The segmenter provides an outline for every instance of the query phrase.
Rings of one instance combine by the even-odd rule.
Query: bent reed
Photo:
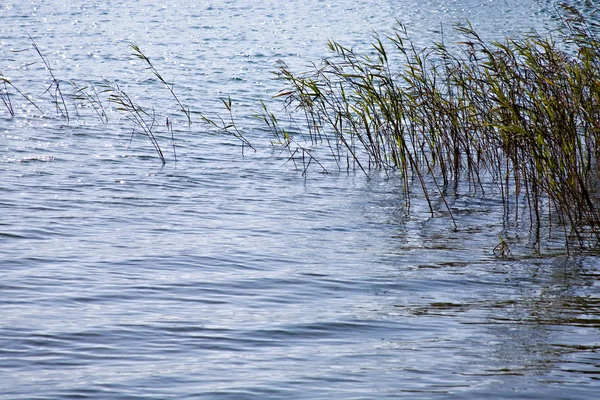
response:
[[[534,32],[517,39],[485,42],[469,23],[455,27],[463,40],[450,46],[442,42],[418,51],[408,36],[406,27],[399,23],[392,35],[384,38],[375,35],[372,54],[360,54],[333,40],[328,45],[334,55],[305,73],[294,73],[283,63],[277,74],[287,85],[275,96],[282,100],[289,120],[296,120],[299,114],[312,141],[327,141],[339,162],[339,152],[330,145],[334,139],[362,169],[370,166],[399,169],[408,198],[412,181],[417,182],[433,214],[432,195],[443,201],[453,221],[451,208],[446,202],[448,192],[460,184],[483,191],[483,180],[486,176],[498,185],[506,217],[526,210],[532,231],[538,238],[542,222],[550,219],[550,224],[560,223],[567,238],[574,239],[581,247],[597,247],[600,236],[600,217],[598,207],[600,159],[600,41],[591,25],[577,9],[562,4],[561,14],[560,44],[551,36]],[[287,145],[291,144],[290,133],[284,131],[271,114],[264,114],[272,130]]]
[[[539,247],[541,228],[560,224],[568,244],[574,242],[581,248],[600,248],[600,58],[599,24],[589,21],[577,8],[562,3],[560,10],[561,28],[553,34],[543,35],[534,32],[519,38],[507,38],[502,41],[486,42],[468,23],[455,28],[463,39],[449,46],[443,41],[425,49],[417,49],[401,22],[388,37],[375,36],[370,54],[361,54],[333,40],[328,43],[333,55],[306,73],[294,73],[283,61],[277,73],[286,86],[274,97],[282,101],[288,120],[280,119],[261,102],[263,121],[279,143],[289,151],[289,157],[304,175],[312,164],[325,173],[329,170],[316,156],[317,152],[295,140],[307,133],[311,145],[326,142],[340,169],[344,156],[347,169],[354,165],[363,171],[372,168],[392,168],[398,171],[404,187],[408,208],[414,184],[421,190],[433,216],[435,203],[443,203],[456,229],[448,195],[464,187],[484,194],[489,182],[496,183],[503,205],[504,221],[525,215]],[[52,79],[43,94],[49,94],[59,117],[69,121],[69,105],[77,116],[79,108],[91,108],[104,124],[109,120],[104,104],[109,104],[133,123],[131,137],[137,133],[148,136],[163,165],[166,161],[156,132],[170,137],[176,162],[175,139],[172,120],[166,115],[164,125],[160,124],[153,107],[142,108],[115,81],[105,80],[98,84],[69,82],[73,93],[64,96],[48,61],[31,37],[32,46]],[[234,136],[245,147],[254,148],[235,123],[231,98],[221,99],[229,117],[209,118],[183,104],[175,92],[173,83],[165,80],[139,46],[132,44],[133,54],[169,92],[190,128],[194,114],[211,129]],[[0,98],[11,118],[15,116],[14,97],[23,99],[45,115],[43,108],[0,71]],[[294,123],[299,115],[303,121],[295,135],[283,128],[283,124]],[[502,234],[496,251],[504,256],[510,250]],[[591,14],[600,9],[590,4],[584,11]]]
[[[95,85],[92,81],[78,82],[74,80],[62,81],[56,77],[50,62],[30,36],[31,44],[49,75],[51,82],[42,93],[49,94],[58,118],[68,123],[71,119],[69,109],[80,119],[79,109],[92,109],[102,123],[109,124],[109,111],[116,111],[121,113],[132,123],[130,145],[135,134],[139,134],[147,137],[163,165],[167,163],[159,141],[159,132],[170,136],[174,160],[177,161],[173,119],[164,114],[164,125],[159,122],[159,117],[154,107],[144,107],[135,101],[136,95],[131,95],[116,81],[105,78]],[[233,136],[242,144],[242,155],[246,147],[255,150],[254,146],[246,139],[234,121],[231,96],[221,100],[229,115],[228,120],[218,116],[214,119],[209,118],[200,112],[191,110],[185,106],[175,92],[173,82],[169,82],[161,75],[148,56],[135,44],[130,44],[131,55],[143,61],[145,67],[168,91],[187,120],[188,129],[192,127],[192,114],[198,114],[200,122],[208,125],[208,130],[213,130]],[[0,72],[0,98],[10,117],[17,117],[13,103],[13,94],[17,94],[40,112],[42,116],[48,115],[35,99],[16,86],[12,79],[7,77]],[[71,91],[63,95],[61,88],[63,81]],[[173,114],[161,105],[162,113]],[[105,108],[105,104],[111,104],[112,108]],[[28,48],[17,52],[26,52]]]

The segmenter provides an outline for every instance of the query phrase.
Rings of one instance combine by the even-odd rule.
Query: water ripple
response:
[[[47,112],[44,117],[28,103],[14,98],[18,115],[12,117],[0,106],[0,399],[433,399],[517,398],[596,399],[599,388],[600,264],[596,256],[517,254],[514,259],[497,259],[492,252],[504,227],[499,199],[472,193],[449,194],[447,200],[460,228],[453,231],[445,208],[436,206],[433,219],[423,198],[413,197],[409,215],[401,182],[391,171],[369,171],[369,176],[332,165],[329,174],[297,170],[287,156],[271,146],[272,136],[256,117],[260,100],[269,100],[280,86],[271,76],[280,58],[298,71],[327,55],[327,39],[333,38],[358,50],[370,51],[371,29],[388,34],[399,19],[407,24],[418,47],[439,39],[454,40],[451,26],[468,18],[484,37],[494,39],[552,25],[553,1],[487,2],[468,0],[322,2],[318,0],[197,2],[136,0],[127,2],[6,2],[0,5],[2,70]],[[69,81],[98,85],[105,78],[116,81],[139,103],[157,112],[157,136],[168,162],[162,166],[147,138],[133,133],[131,121],[106,105],[110,123],[102,124],[91,107],[79,107],[68,124],[57,112],[48,92],[49,73],[33,52],[28,35],[40,46],[65,90]],[[198,117],[224,115],[221,97],[232,97],[236,122],[258,151],[243,150],[236,138],[207,130]],[[129,43],[138,43],[194,115],[190,127],[169,93],[130,52]],[[169,134],[162,127],[166,115],[174,124],[176,163]],[[316,146],[312,150],[321,158],[331,150]],[[495,184],[485,181],[486,192],[494,194]]]

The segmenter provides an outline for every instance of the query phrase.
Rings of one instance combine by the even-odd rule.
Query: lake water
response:
[[[208,1],[25,1],[0,3],[0,71],[20,89],[36,98],[45,116],[13,92],[14,118],[0,105],[0,399],[509,399],[596,399],[600,390],[600,261],[596,256],[537,255],[530,249],[504,260],[492,254],[502,228],[502,208],[497,198],[462,195],[449,197],[459,229],[454,231],[446,217],[429,218],[424,200],[414,197],[410,216],[405,215],[402,186],[393,173],[330,170],[326,175],[313,164],[305,174],[269,143],[273,139],[255,115],[280,87],[271,77],[279,59],[300,70],[327,54],[326,41],[331,38],[367,50],[373,31],[390,32],[397,19],[407,24],[419,46],[452,34],[452,24],[468,18],[485,37],[494,38],[553,27],[553,1],[390,0]],[[155,110],[159,123],[168,114],[174,124],[177,163],[166,130],[156,130],[168,163],[162,166],[146,137],[131,136],[132,124],[114,110],[104,125],[90,109],[70,110],[70,122],[56,114],[47,89],[53,83],[33,47],[30,36],[48,61],[66,94],[69,81],[100,83],[104,78],[119,83],[137,102]],[[227,116],[219,99],[231,96],[237,125],[257,151],[242,147],[234,137],[206,130],[196,113]],[[129,43],[137,43],[194,113],[190,128],[169,93],[131,52]]]

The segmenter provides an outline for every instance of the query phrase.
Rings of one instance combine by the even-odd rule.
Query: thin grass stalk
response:
[[[50,64],[39,48],[36,43],[30,35],[29,37],[31,42],[34,49],[37,53],[42,61],[52,80],[52,82],[44,92],[45,93],[49,93],[53,101],[58,112],[69,122],[69,114],[67,106],[60,87],[60,82],[56,78]],[[50,90],[54,87],[54,93]]]
[[[142,52],[138,45],[134,44],[130,44],[130,47],[133,51],[133,55],[138,58],[142,60],[148,64],[148,68],[153,74],[165,86],[180,108],[187,118],[188,122],[188,125],[192,125],[191,115],[189,109],[184,106],[174,91],[174,83],[167,82],[154,66],[150,59]]]
[[[155,112],[150,113],[132,100],[128,94],[115,82],[105,81],[102,85],[104,88],[103,92],[109,93],[109,101],[117,106],[117,110],[125,113],[127,119],[131,121],[134,125],[132,132],[132,137],[137,132],[148,137],[163,165],[166,163],[162,150],[153,131],[156,120]],[[141,131],[136,131],[137,127]]]
[[[600,42],[578,15],[564,22],[576,52],[561,48],[551,36],[544,37],[534,32],[521,38],[487,43],[467,24],[456,28],[465,38],[458,44],[463,53],[448,49],[443,41],[427,51],[416,51],[402,24],[387,40],[404,60],[401,66],[391,64],[386,41],[376,37],[373,43],[375,56],[361,55],[331,40],[329,46],[336,56],[315,67],[314,74],[295,75],[286,66],[279,74],[289,85],[280,94],[289,113],[300,110],[304,114],[312,143],[328,136],[327,129],[342,142],[358,162],[359,153],[354,147],[355,139],[363,148],[359,155],[367,157],[369,166],[384,167],[391,162],[398,168],[407,194],[411,178],[418,178],[424,196],[431,208],[431,199],[424,177],[430,176],[437,193],[450,211],[445,199],[446,187],[452,180],[456,192],[459,183],[466,182],[470,189],[484,192],[482,172],[490,175],[498,184],[505,216],[514,215],[517,222],[521,214],[521,205],[525,203],[532,232],[538,246],[542,219],[542,208],[546,206],[557,213],[559,222],[569,225],[580,243],[585,233],[600,238],[600,221],[596,204],[599,197],[600,79]]]
[[[11,88],[16,92],[39,111],[44,114],[43,110],[28,96],[24,93],[16,86],[12,82],[9,78],[3,75],[0,70],[0,82],[2,82],[2,90],[0,90],[0,97],[5,105],[10,115],[13,116],[15,115],[14,108],[10,97],[10,93],[9,88]]]

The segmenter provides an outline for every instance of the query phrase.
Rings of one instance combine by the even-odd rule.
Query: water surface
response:
[[[452,24],[468,18],[485,37],[495,38],[553,26],[553,2],[529,1],[261,1],[90,1],[6,2],[0,6],[0,71],[27,93],[37,98],[47,114],[42,118],[30,104],[14,96],[17,113],[13,119],[0,107],[0,398],[5,399],[189,399],[369,399],[500,398],[595,399],[600,388],[600,328],[599,265],[597,256],[567,256],[563,250],[542,256],[526,249],[513,258],[499,259],[492,254],[502,228],[502,210],[497,198],[463,194],[449,198],[459,227],[455,232],[446,217],[430,218],[423,199],[413,198],[410,215],[406,215],[403,188],[392,172],[331,170],[325,175],[313,164],[306,175],[270,144],[271,136],[255,117],[259,100],[268,100],[279,88],[270,75],[280,60],[300,69],[327,55],[326,40],[331,38],[368,51],[373,29],[389,33],[398,19],[406,23],[419,46],[452,34]],[[68,122],[55,113],[46,89],[52,82],[31,45],[30,36],[43,51],[59,80],[100,83],[104,78],[118,82],[141,103],[173,119],[176,133],[177,163],[164,130],[158,133],[168,162],[163,168],[145,137],[131,135],[131,123],[114,111],[104,125],[86,108]],[[243,149],[234,137],[207,131],[196,114],[190,128],[169,94],[127,47],[137,42],[190,108],[208,115],[224,114],[219,98],[232,96],[237,124],[258,150]]]

